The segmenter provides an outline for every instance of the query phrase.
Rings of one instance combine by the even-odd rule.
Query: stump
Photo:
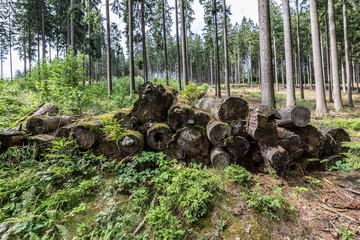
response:
[[[227,144],[226,139],[232,136],[232,129],[230,125],[226,123],[222,122],[215,121],[213,122],[208,124],[207,129],[207,136],[211,143],[216,147],[225,147]]]
[[[124,128],[131,130],[133,129],[135,124],[137,123],[136,118],[131,116],[131,114],[132,108],[123,108],[125,109],[121,109],[116,113],[114,114],[113,119],[114,120],[118,123]]]
[[[87,122],[81,122],[77,124],[76,125],[73,129],[71,134],[71,138],[76,139],[77,143],[78,144],[80,149],[86,150],[89,149],[94,146],[98,139],[102,134],[101,128],[103,127],[101,121],[99,120],[95,120],[97,121]]]
[[[318,129],[311,125],[307,125],[306,127],[302,128],[292,128],[291,131],[300,136],[303,142],[303,144],[304,154],[303,152],[304,157],[315,158],[320,158],[321,155],[324,147],[325,139],[325,138],[322,133],[318,131]]]
[[[0,135],[0,152],[5,150],[10,147],[16,146],[20,146],[24,144],[25,143],[27,138],[27,134],[25,132],[17,131],[10,131],[6,132],[1,132]]]
[[[290,156],[288,152],[282,147],[278,145],[276,146],[264,146],[260,145],[260,151],[263,157],[267,163],[275,169],[279,169],[285,167],[290,161]]]
[[[320,126],[320,130],[325,133],[330,135],[333,139],[335,142],[335,143],[332,154],[328,154],[331,155],[336,155],[340,153],[343,153],[348,152],[349,148],[345,147],[342,147],[341,144],[343,142],[350,142],[351,140],[350,135],[343,129],[339,128],[335,128],[324,126]]]
[[[171,130],[168,125],[164,124],[156,124],[150,128],[147,132],[147,142],[149,146],[153,149],[158,150],[164,150],[166,149],[168,144],[171,140],[172,138],[172,134]]]
[[[143,150],[144,142],[144,138],[142,134],[138,132],[134,131],[126,131],[128,132],[124,133],[120,140],[118,141],[118,145],[122,153],[129,155],[132,155],[141,152],[142,148]]]
[[[195,113],[194,109],[190,105],[183,103],[178,102],[178,103],[173,104],[173,106],[169,109],[168,114],[168,119],[167,117],[169,127],[173,130],[176,131],[189,125],[193,125],[195,122]]]
[[[53,117],[33,117],[29,119],[26,123],[26,128],[31,134],[36,135],[47,133],[54,131],[65,125],[69,124],[73,120],[75,120],[75,117],[69,116],[55,116]]]
[[[156,85],[150,82],[147,82],[140,86],[139,87],[139,99],[135,103],[133,108],[131,111],[131,116],[135,117],[140,125],[144,124],[150,121],[157,122],[163,122],[167,120],[167,114],[170,107],[172,103],[174,97],[173,92],[171,89],[163,87],[162,85]]]
[[[248,119],[246,127],[247,133],[260,143],[266,145],[276,145],[278,138],[277,130],[276,119],[280,119],[281,117],[279,113],[275,108],[268,106],[262,105],[251,110]]]
[[[281,116],[281,119],[277,120],[278,126],[286,128],[304,127],[308,124],[310,123],[310,119],[311,115],[310,111],[306,108],[304,107],[294,106],[296,107],[288,108],[279,112]]]
[[[202,128],[194,126],[190,127],[184,128],[178,131],[175,137],[176,143],[183,149],[186,154],[193,157],[196,156],[207,156],[209,152],[209,140],[207,139],[205,131]]]
[[[245,138],[238,136],[234,136],[236,137],[231,137],[228,141],[226,148],[232,156],[236,159],[244,156],[249,152],[250,148],[250,144]]]
[[[211,162],[213,167],[223,169],[228,166],[230,165],[230,155],[221,148],[217,148],[219,147],[215,148],[211,151]]]
[[[233,122],[237,122],[245,119],[248,115],[249,111],[249,107],[247,102],[241,98],[237,97],[232,97],[228,98],[202,98],[196,106],[212,114],[214,118],[220,121],[230,124]]]

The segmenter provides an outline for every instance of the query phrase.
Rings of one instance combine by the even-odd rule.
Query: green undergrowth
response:
[[[341,128],[347,131],[350,135],[355,136],[360,136],[360,119],[352,119],[340,118],[336,118],[329,121],[322,121],[321,124],[327,126],[338,128]]]

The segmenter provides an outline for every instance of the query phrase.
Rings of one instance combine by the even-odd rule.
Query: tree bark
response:
[[[130,130],[134,128],[137,122],[137,119],[131,115],[132,108],[123,108],[125,109],[121,109],[116,113],[114,114],[113,119],[114,120],[121,125],[121,127],[125,128]]]
[[[178,0],[175,0],[175,13],[176,31],[176,35],[177,53],[177,62],[178,84],[179,91],[181,91],[181,81],[180,58],[180,49],[179,38],[178,21]]]
[[[278,144],[285,149],[289,153],[291,161],[299,159],[302,157],[304,151],[302,147],[303,143],[301,137],[291,132],[281,128],[278,128],[279,136],[280,140],[279,140]]]
[[[222,122],[215,121],[210,123],[209,123],[207,127],[207,136],[211,143],[216,147],[224,147],[229,143],[225,140],[228,138],[232,136],[232,130],[231,126],[227,124]]]
[[[165,67],[166,83],[167,87],[169,84],[169,78],[168,73],[169,75],[168,68],[168,64],[167,47],[167,40],[166,27],[165,22],[166,24],[165,13],[165,0],[162,0],[162,16],[163,30],[163,34],[164,54],[165,60],[164,58],[165,63]]]
[[[213,167],[216,168],[224,169],[226,167],[230,165],[230,158],[229,154],[222,149],[223,148],[214,148],[211,152],[211,162]]]
[[[348,37],[348,27],[347,14],[347,10],[346,1],[344,0],[342,0],[343,10],[343,18],[344,34],[345,52],[346,72],[347,85],[348,105],[351,107],[353,107],[351,83],[351,72],[350,53],[350,49]]]
[[[229,141],[227,146],[226,147],[227,150],[229,151],[233,158],[237,159],[243,157],[249,152],[250,148],[250,144],[246,138],[239,136],[235,136]]]
[[[276,44],[276,40],[275,33],[273,37],[274,45],[274,61],[275,75],[276,91],[279,91],[278,73],[277,64],[277,53]]]
[[[147,54],[146,39],[145,20],[145,0],[142,0],[141,3],[141,19],[142,35],[142,39],[143,63],[144,78],[144,82],[147,82],[148,80],[148,71]],[[178,40],[177,43],[178,45]],[[176,18],[177,20],[177,17]]]
[[[143,150],[144,142],[144,138],[142,134],[138,132],[132,131],[125,133],[118,142],[117,145],[122,153],[128,155],[132,155],[141,152],[142,148]]]
[[[325,12],[324,17],[325,27],[326,45],[326,62],[327,70],[328,82],[329,102],[333,102],[332,91],[332,74],[330,73],[331,69],[330,62],[330,55],[329,42],[329,38],[327,21],[326,17],[327,13],[327,9],[325,4]]]
[[[178,131],[175,137],[175,141],[177,145],[181,147],[187,155],[191,157],[202,156],[208,156],[209,150],[209,140],[207,139],[205,131],[201,128],[194,126],[190,126],[192,127],[186,127]]]
[[[217,13],[217,5],[216,1],[218,0],[213,0],[213,4],[214,10],[213,9],[214,14],[215,40],[215,55],[216,69],[217,87],[216,85],[217,91],[217,95],[220,99],[221,97],[221,85],[220,72],[219,53],[218,36],[218,32]]]
[[[45,4],[44,0],[42,0],[41,3],[41,14],[42,30],[42,58],[45,59],[46,57],[46,50],[45,33],[45,19],[44,12]]]
[[[74,120],[74,117],[64,116],[44,117],[38,117],[37,116],[30,118],[26,123],[26,129],[34,135],[42,134],[51,132],[56,130],[59,128],[68,124],[73,120]]]
[[[227,21],[226,4],[226,0],[223,0],[223,18],[224,44],[224,52],[225,70],[225,77],[226,95],[228,97],[230,97],[230,90],[229,73],[229,65],[228,50],[228,46],[227,27]]]
[[[283,9],[284,29],[285,51],[286,73],[287,98],[286,106],[289,107],[295,106],[295,90],[294,86],[293,65],[292,47],[291,30],[290,13],[289,0],[283,0]]]
[[[183,69],[184,87],[184,88],[187,86],[188,82],[188,73],[187,75],[188,69],[187,62],[187,58],[186,43],[187,45],[186,36],[186,22],[184,10],[184,1],[186,0],[180,0],[181,21],[182,39],[182,55]]]
[[[168,144],[171,140],[172,138],[172,134],[171,130],[168,125],[164,124],[156,124],[150,128],[147,132],[147,142],[150,147],[155,150],[164,150],[166,149]]]
[[[134,56],[134,49],[133,26],[133,0],[128,0],[128,14],[129,20],[128,18],[129,30],[129,51],[130,71],[130,92],[132,95],[135,91],[135,83]]]
[[[107,37],[107,72],[108,90],[108,96],[110,97],[112,93],[112,85],[111,60],[111,45],[110,26],[110,21],[109,4],[109,0],[106,0],[106,19]]]
[[[27,135],[25,132],[19,131],[8,131],[4,132],[0,132],[0,154],[4,152],[7,148],[15,146],[19,146],[23,145],[26,141]]]
[[[300,35],[299,18],[299,13],[298,4],[298,0],[296,0],[296,16],[297,34],[297,47],[298,71],[298,79],[300,86],[301,100],[303,100],[305,99],[304,94],[304,88],[302,79],[301,75],[302,70],[301,63],[301,54],[300,39]]]
[[[101,120],[97,120],[95,121],[87,122],[83,122],[76,124],[71,133],[71,138],[75,139],[80,149],[87,150],[93,147],[97,142],[99,138],[102,134],[101,129],[103,127],[102,122]]]
[[[267,164],[271,166],[275,169],[278,169],[286,167],[290,161],[290,156],[288,152],[282,147],[278,145],[274,146],[264,146],[260,145],[260,151]]]
[[[349,148],[345,147],[342,146],[342,142],[351,142],[351,139],[349,134],[343,129],[339,128],[335,128],[324,126],[320,126],[320,130],[325,134],[329,134],[335,143],[333,147],[332,145],[331,151],[332,152],[327,155],[335,155],[348,152]]]
[[[316,109],[315,114],[318,116],[323,116],[328,114],[325,96],[322,69],[321,55],[320,42],[319,26],[318,17],[318,13],[317,9],[316,0],[310,0],[311,27],[312,31],[312,43],[313,47],[314,65],[315,78],[316,88]]]
[[[169,127],[173,130],[176,131],[187,126],[195,123],[195,112],[193,108],[189,105],[184,103],[178,103],[180,102],[173,104],[173,106],[169,109],[167,117]]]
[[[307,108],[301,107],[296,106],[291,108],[286,109],[279,112],[282,118],[277,121],[278,125],[278,126],[287,128],[300,127],[305,127],[310,121],[311,114],[310,112]]]

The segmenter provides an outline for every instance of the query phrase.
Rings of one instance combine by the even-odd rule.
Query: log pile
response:
[[[346,141],[350,141],[350,137],[344,130],[310,125],[310,111],[302,107],[289,108],[279,112],[274,108],[267,106],[259,106],[250,108],[247,102],[243,99],[236,97],[218,99],[210,98],[202,98],[195,107],[178,97],[173,89],[148,82],[139,87],[139,99],[132,107],[120,110],[113,114],[106,114],[107,118],[111,117],[120,135],[115,138],[103,129],[105,124],[101,116],[96,118],[80,119],[76,117],[52,116],[34,116],[27,121],[25,131],[11,131],[0,133],[0,153],[13,146],[19,146],[30,143],[48,147],[57,138],[68,138],[76,140],[78,146],[81,151],[90,151],[98,155],[103,155],[112,159],[119,159],[145,151],[162,151],[170,158],[174,158],[184,162],[201,162],[221,169],[232,163],[236,163],[251,168],[263,165],[272,167],[278,170],[282,170],[303,158],[320,158],[324,156],[330,157],[346,151],[340,143]]]

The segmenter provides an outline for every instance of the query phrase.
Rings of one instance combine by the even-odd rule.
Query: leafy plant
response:
[[[208,88],[206,87],[201,87],[196,84],[192,82],[185,87],[185,90],[182,90],[180,95],[186,99],[191,105],[195,105],[197,101],[205,91],[204,90]]]
[[[345,155],[344,161],[348,162],[347,163],[352,165],[352,168],[356,169],[360,169],[360,142],[343,142],[342,145],[344,147],[348,147],[349,149],[350,150],[346,153],[343,153],[343,155]]]
[[[354,235],[355,237],[355,233],[351,231],[345,227],[342,228],[338,231],[342,234],[342,238],[345,240],[355,240]]]
[[[251,177],[251,174],[243,167],[238,165],[232,164],[224,169],[225,174],[229,181],[238,183],[243,185],[246,186],[249,184],[249,181]]]
[[[352,165],[348,163],[344,163],[343,161],[339,160],[340,161],[336,161],[335,165],[330,167],[329,170],[330,171],[342,171],[347,172],[349,173],[352,168]]]

